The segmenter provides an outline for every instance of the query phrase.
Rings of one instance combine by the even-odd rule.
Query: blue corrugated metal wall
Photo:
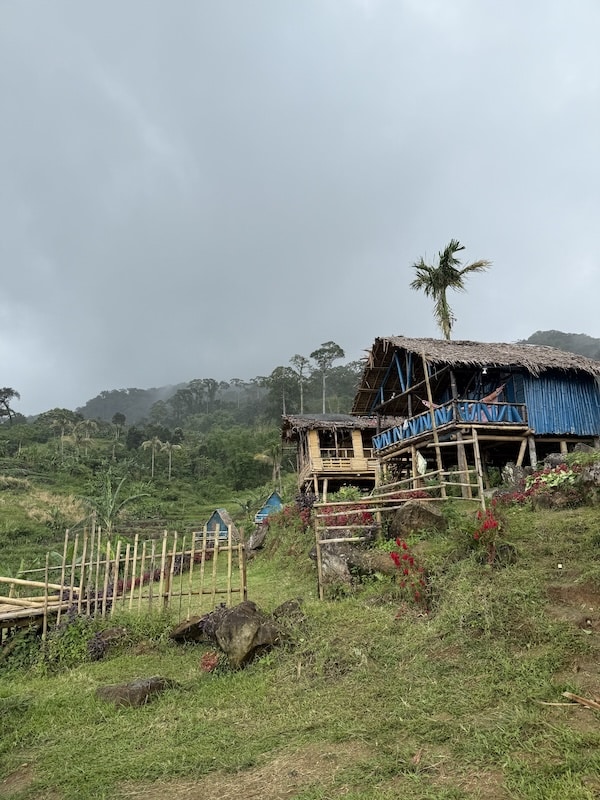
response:
[[[524,400],[527,405],[529,425],[538,434],[596,436],[600,435],[600,391],[595,380],[587,376],[581,376],[576,379],[552,375],[544,375],[538,378],[527,375],[515,376],[515,395],[520,394],[519,378],[521,378]]]

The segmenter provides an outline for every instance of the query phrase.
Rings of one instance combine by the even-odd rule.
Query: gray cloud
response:
[[[509,342],[548,327],[600,336],[596,301],[600,293],[599,247],[594,228],[599,215],[600,53],[596,46],[600,9],[594,0],[496,3],[478,0],[336,0],[197,3],[136,0],[84,4],[73,0],[0,2],[0,204],[4,277],[0,300],[2,383],[20,390],[23,413],[80,405],[102,389],[155,386],[203,377],[254,377],[333,338],[355,359],[380,335],[437,336],[429,301],[410,290],[411,264],[421,256],[432,258],[453,237],[467,245],[466,258],[493,260],[491,272],[471,277],[466,294],[452,297],[456,337]]]

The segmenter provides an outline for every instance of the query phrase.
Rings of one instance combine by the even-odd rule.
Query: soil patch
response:
[[[269,761],[257,767],[235,773],[215,772],[202,776],[197,780],[158,782],[150,784],[127,784],[119,787],[120,795],[125,798],[139,798],[145,800],[163,800],[167,797],[171,800],[238,800],[241,796],[245,800],[288,800],[303,789],[311,785],[326,786],[331,785],[340,771],[372,757],[372,750],[363,743],[322,743],[308,745],[300,749],[282,752]]]

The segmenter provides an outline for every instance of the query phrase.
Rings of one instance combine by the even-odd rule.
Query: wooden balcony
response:
[[[527,411],[525,404],[502,403],[484,403],[480,401],[459,400],[438,406],[434,409],[406,419],[403,424],[392,427],[373,437],[373,451],[379,455],[399,449],[406,443],[414,443],[432,438],[434,423],[438,435],[449,433],[456,428],[465,426],[495,429],[501,437],[502,430],[528,430]]]
[[[313,475],[337,477],[345,477],[360,476],[365,477],[375,475],[378,463],[377,459],[373,457],[371,450],[362,457],[357,457],[346,454],[353,451],[333,451],[323,450],[320,457],[313,457],[301,466],[299,473],[299,481],[303,482]]]

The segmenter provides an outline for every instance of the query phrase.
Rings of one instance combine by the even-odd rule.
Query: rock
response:
[[[215,635],[217,643],[227,656],[231,666],[235,669],[243,666],[260,653],[279,643],[281,638],[279,629],[274,621],[261,612],[253,602],[245,601],[230,609],[226,610],[215,627]]]
[[[257,525],[252,533],[246,543],[246,553],[248,557],[252,557],[255,553],[255,552],[263,547],[267,534],[268,526],[264,524],[260,525]]]
[[[194,616],[176,626],[170,633],[170,638],[179,643],[208,641],[216,643],[215,631],[222,617],[229,610],[223,603],[212,612],[203,616]]]
[[[545,467],[554,468],[562,464],[567,463],[567,459],[565,454],[561,453],[550,453],[544,458],[543,464]]]
[[[526,471],[522,466],[518,466],[512,462],[508,462],[502,469],[502,481],[505,488],[510,491],[523,491],[525,484]]]
[[[298,598],[286,601],[276,608],[272,613],[273,619],[279,624],[283,624],[287,626],[302,624],[306,619],[302,609],[302,598]]]
[[[177,685],[174,681],[158,676],[154,676],[146,679],[139,679],[127,684],[116,684],[97,688],[96,694],[99,698],[108,702],[112,702],[117,706],[122,706],[135,707],[147,704],[151,699],[169,688],[173,688]]]
[[[447,531],[448,524],[446,519],[437,509],[423,502],[415,501],[409,501],[394,513],[389,523],[387,537],[391,539],[399,538],[403,539],[415,531],[424,530],[431,530],[439,532]]]

